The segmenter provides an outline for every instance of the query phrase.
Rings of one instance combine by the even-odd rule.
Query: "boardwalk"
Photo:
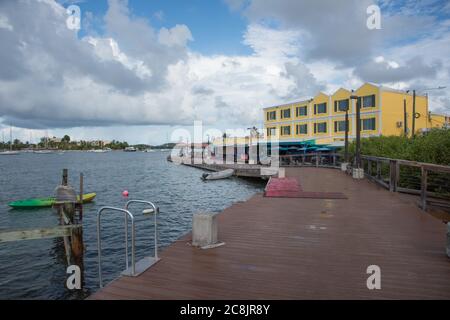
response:
[[[200,250],[189,246],[190,234],[186,235],[161,253],[162,261],[137,278],[121,277],[93,295],[90,299],[384,299],[450,299],[450,260],[445,254],[446,236],[446,225],[418,209],[411,198],[387,191],[366,180],[356,181],[337,170],[318,168],[287,169],[287,176],[298,178],[304,190],[323,192],[343,192],[349,199],[269,198],[265,198],[260,194],[254,196],[247,202],[235,204],[219,215],[219,239],[227,244],[216,249]],[[381,290],[368,290],[366,286],[366,267],[376,264],[381,268]]]

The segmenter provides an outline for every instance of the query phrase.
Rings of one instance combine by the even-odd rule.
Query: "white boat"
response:
[[[134,147],[126,147],[124,150],[124,152],[135,152],[138,150]]]
[[[52,150],[47,150],[43,149],[45,150],[35,150],[34,153],[37,154],[52,154],[55,152]]]
[[[17,151],[2,151],[4,152],[0,152],[0,155],[17,155],[20,153]]]
[[[205,173],[202,175],[202,179],[205,180],[214,180],[225,179],[230,177],[233,175],[234,171],[233,169],[227,169],[222,171],[209,173]]]

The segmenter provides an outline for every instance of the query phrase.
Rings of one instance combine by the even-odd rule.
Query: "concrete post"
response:
[[[280,167],[279,169],[278,167],[278,178],[285,178],[285,168]]]
[[[341,171],[346,172],[347,171],[347,167],[349,163],[345,162],[343,163],[341,163]]]
[[[193,215],[192,236],[192,246],[203,247],[213,245],[218,242],[218,231],[217,214],[207,213],[197,213]]]
[[[364,169],[362,168],[353,168],[352,173],[353,178],[356,179],[363,179],[364,177]]]

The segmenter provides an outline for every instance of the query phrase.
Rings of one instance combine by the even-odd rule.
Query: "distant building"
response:
[[[93,140],[88,142],[92,145],[90,146],[98,147],[102,147],[106,145],[111,144],[112,141],[106,140]]]
[[[52,137],[53,138],[48,138],[48,142],[51,143],[60,143],[62,140],[62,138]]]
[[[405,134],[405,124],[407,134],[411,136],[413,108],[413,98],[412,94],[378,85],[366,83],[353,92],[342,88],[331,95],[320,92],[312,99],[274,106],[263,109],[264,115],[264,131],[267,137],[276,136],[280,142],[288,142],[309,141],[315,144],[323,144],[339,146],[343,145],[346,125],[345,120],[345,110],[349,107],[349,139],[354,139],[356,135],[356,100],[350,99],[351,95],[357,96],[361,106],[361,137],[400,135]],[[417,133],[433,128],[450,126],[450,117],[428,112],[428,100],[426,96],[416,95],[416,112],[415,129]],[[405,123],[404,108],[404,101],[406,101],[406,109],[407,117]]]

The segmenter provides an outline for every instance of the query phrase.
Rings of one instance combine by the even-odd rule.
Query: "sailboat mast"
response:
[[[12,151],[12,142],[13,144],[12,137],[12,126],[10,126],[10,151]]]

